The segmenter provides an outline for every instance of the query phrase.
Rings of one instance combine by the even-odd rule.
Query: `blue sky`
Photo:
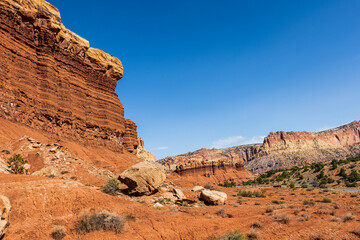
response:
[[[90,46],[102,49],[119,58],[124,64],[124,78],[118,82],[116,92],[125,108],[125,116],[136,122],[139,134],[145,141],[145,147],[159,158],[187,152],[201,148],[222,147],[258,142],[271,131],[316,131],[338,126],[360,119],[360,13],[360,1],[354,0],[273,0],[226,0],[222,1],[204,0],[173,1],[169,0],[148,1],[142,0],[77,1],[63,0],[48,0],[60,10],[65,26],[90,41]]]

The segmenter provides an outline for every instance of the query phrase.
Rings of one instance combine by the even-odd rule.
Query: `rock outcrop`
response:
[[[0,0],[0,117],[52,134],[56,137],[67,138],[88,145],[106,147],[114,151],[123,152],[137,153],[138,142],[135,122],[124,118],[124,109],[115,92],[117,81],[123,77],[123,67],[120,60],[98,49],[90,47],[89,42],[69,30],[62,24],[59,11],[51,4],[42,0]]]
[[[1,214],[0,223],[0,240],[4,236],[10,224],[9,214],[11,209],[11,207],[9,199],[7,197],[0,195],[0,216]]]
[[[144,161],[156,162],[156,157],[151,153],[147,151],[144,147],[144,141],[139,136],[138,140],[138,144],[136,156]]]
[[[227,199],[227,194],[223,192],[213,190],[203,189],[200,195],[200,199],[204,201],[206,203],[212,205],[223,205],[226,203]]]
[[[196,175],[211,176],[219,169],[234,169],[241,170],[243,166],[248,170],[252,172],[262,172],[274,169],[284,168],[316,162],[327,161],[334,159],[342,159],[359,155],[360,153],[360,121],[355,121],[351,123],[337,128],[325,131],[312,133],[310,132],[282,132],[270,133],[264,140],[263,144],[257,144],[240,146],[222,149],[201,149],[197,151],[172,157],[168,157],[158,161],[163,165],[181,175],[191,174]]]
[[[120,174],[119,179],[120,181],[128,186],[128,193],[132,195],[149,195],[157,191],[159,187],[163,184],[166,178],[165,171],[160,164],[154,163],[144,161],[134,165]]]

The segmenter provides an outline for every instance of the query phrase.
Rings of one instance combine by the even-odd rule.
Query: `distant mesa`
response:
[[[323,162],[335,159],[343,159],[360,155],[360,121],[355,121],[349,124],[336,128],[320,132],[287,132],[281,131],[269,134],[264,140],[263,144],[254,144],[221,149],[201,149],[194,152],[184,154],[159,160],[160,163],[183,176],[188,175],[201,175],[208,176],[216,174],[217,170],[221,169],[225,170],[230,168],[239,170],[243,167],[253,173],[261,173],[273,169],[278,169],[307,164],[315,162]]]

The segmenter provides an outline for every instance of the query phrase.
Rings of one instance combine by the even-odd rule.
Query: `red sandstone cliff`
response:
[[[98,49],[90,48],[89,42],[68,30],[62,25],[59,11],[48,2],[40,0],[0,0],[0,117],[23,124],[32,128],[41,130],[59,137],[73,140],[84,144],[96,146],[105,146],[112,150],[120,152],[127,151],[135,154],[138,144],[135,122],[124,118],[124,109],[115,92],[117,81],[123,77],[123,67],[120,60]]]
[[[180,173],[204,174],[204,169],[215,168],[214,165],[220,166],[225,165],[229,167],[237,164],[237,170],[242,165],[252,172],[262,172],[273,169],[285,168],[315,162],[324,161],[328,161],[336,158],[340,159],[360,155],[360,121],[355,121],[351,123],[331,130],[314,133],[308,132],[285,132],[281,131],[274,133],[270,133],[264,140],[263,144],[248,145],[222,149],[201,149],[197,151],[172,157],[168,157],[159,161],[165,166]]]

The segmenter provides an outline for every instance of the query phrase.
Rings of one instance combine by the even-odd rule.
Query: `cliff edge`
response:
[[[136,126],[134,122],[124,118],[124,109],[115,92],[117,81],[123,77],[123,67],[120,60],[101,50],[90,47],[89,42],[69,30],[62,24],[59,11],[48,2],[40,0],[0,0],[0,117],[15,122],[52,134],[57,137],[70,139],[86,145],[105,147],[114,151],[136,153],[138,145]]]

